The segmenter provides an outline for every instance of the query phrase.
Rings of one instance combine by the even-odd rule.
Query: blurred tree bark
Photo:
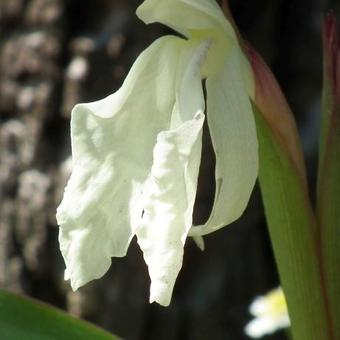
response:
[[[140,0],[98,0],[0,0],[0,286],[30,295],[65,309],[78,316],[88,319],[126,339],[246,339],[242,329],[250,317],[246,309],[254,296],[265,292],[278,284],[276,272],[268,239],[259,194],[256,189],[245,215],[231,226],[206,238],[206,250],[202,254],[190,239],[187,243],[183,268],[175,288],[172,305],[168,308],[148,304],[148,274],[137,244],[133,242],[125,259],[113,259],[112,267],[103,279],[94,282],[74,293],[63,279],[64,264],[58,246],[55,210],[62,196],[63,188],[70,173],[70,160],[69,119],[72,106],[78,102],[95,100],[115,91],[121,84],[137,54],[156,38],[169,31],[160,25],[144,26],[133,14]],[[314,111],[320,95],[321,64],[319,40],[321,13],[326,7],[323,1],[260,1],[254,2],[233,0],[231,4],[241,29],[272,65],[287,92],[305,132],[304,141],[313,156],[316,128],[309,114]],[[207,216],[213,195],[214,158],[208,139],[205,135],[204,158],[201,168],[199,193],[196,204],[196,220],[201,221]],[[284,339],[283,333],[278,333],[270,339]]]

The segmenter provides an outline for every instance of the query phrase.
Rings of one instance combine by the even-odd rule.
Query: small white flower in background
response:
[[[245,333],[250,337],[255,338],[259,338],[265,335],[270,334],[278,330],[289,327],[290,323],[285,297],[282,289],[279,287],[268,293],[264,296],[257,297],[250,306],[249,310],[251,314],[256,318],[247,324],[245,328]]]
[[[77,105],[72,112],[71,126],[73,170],[57,213],[60,247],[66,263],[65,279],[70,279],[74,290],[92,280],[102,277],[111,265],[111,258],[125,256],[131,239],[136,235],[148,267],[151,280],[150,302],[155,301],[165,306],[169,305],[176,278],[182,265],[183,249],[187,236],[193,236],[199,245],[203,248],[203,236],[232,222],[240,216],[246,207],[257,176],[258,162],[256,128],[249,98],[255,93],[251,70],[239,46],[234,30],[223,14],[215,0],[147,0],[137,9],[137,15],[146,23],[160,22],[179,32],[184,37],[166,36],[158,39],[138,57],[121,88],[115,93],[101,100],[91,103]],[[216,156],[216,188],[215,201],[210,217],[205,225],[192,227],[192,217],[201,155],[202,133],[205,110]],[[206,79],[207,104],[203,96],[202,79]]]

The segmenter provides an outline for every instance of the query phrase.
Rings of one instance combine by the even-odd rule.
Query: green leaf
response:
[[[332,321],[333,335],[335,339],[340,339],[340,325],[339,321],[340,309],[340,74],[339,43],[337,35],[337,24],[334,16],[330,15],[325,21],[324,38],[324,73],[323,96],[323,106],[322,125],[320,138],[318,180],[317,189],[317,214],[319,230],[320,254],[322,258],[325,286],[328,296],[329,313]]]
[[[59,310],[31,299],[25,298],[0,289],[0,336],[1,340],[16,340],[20,339],[27,340],[82,340],[118,340],[119,338],[110,334],[105,331],[98,328],[89,323],[75,318]]]
[[[292,327],[293,340],[330,340],[319,269],[319,260],[317,255],[315,219],[312,212],[305,186],[298,173],[297,168],[284,147],[273,133],[267,122],[254,104],[254,109],[258,131],[260,164],[259,177],[262,194],[269,231],[283,289],[285,293]]]

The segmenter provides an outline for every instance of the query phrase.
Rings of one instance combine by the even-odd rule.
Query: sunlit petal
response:
[[[207,79],[207,92],[208,122],[216,158],[216,188],[214,205],[210,217],[205,225],[192,228],[190,235],[203,235],[214,231],[236,220],[243,212],[248,202],[255,183],[258,171],[258,148],[255,123],[251,106],[243,76],[239,59],[239,52],[236,48],[230,55],[221,71]]]
[[[234,39],[235,35],[233,28],[224,16],[220,8],[215,0],[145,0],[139,7],[136,12],[139,18],[141,18],[146,24],[157,22],[163,23],[188,37],[192,34],[193,31],[201,31],[208,30],[219,31],[228,37]]]
[[[137,231],[138,242],[143,252],[145,260],[148,266],[151,280],[150,297],[150,302],[155,301],[165,306],[169,305],[176,278],[182,265],[183,249],[188,232],[192,224],[192,214],[195,197],[195,191],[191,189],[197,186],[198,169],[201,155],[201,137],[204,118],[203,112],[199,112],[194,118],[176,129],[160,133],[154,151],[154,161],[148,185],[145,191],[144,202],[144,213],[141,226]]]
[[[192,224],[192,215],[196,192],[199,167],[201,157],[202,131],[204,119],[204,100],[200,70],[202,60],[207,49],[207,45],[204,41],[200,46],[188,47],[183,56],[176,88],[176,103],[170,130],[161,132],[158,136],[154,152],[153,164],[148,182],[144,192],[144,212],[141,224],[137,231],[138,242],[143,252],[144,258],[148,266],[151,280],[150,297],[151,302],[155,301],[165,306],[169,305],[176,278],[182,265],[183,249],[188,232]]]
[[[93,279],[101,277],[109,268],[112,256],[124,256],[141,216],[143,209],[141,198],[144,183],[149,174],[153,157],[152,152],[159,132],[168,128],[175,100],[176,72],[185,41],[175,37],[165,37],[160,39],[142,53],[133,66],[121,89],[114,94],[96,102],[77,105],[72,112],[71,133],[72,137],[73,171],[65,192],[64,198],[57,212],[57,218],[60,229],[59,239],[61,248],[67,267],[65,278],[70,278],[73,290]]]

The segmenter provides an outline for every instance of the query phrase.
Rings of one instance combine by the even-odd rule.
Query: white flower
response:
[[[290,326],[290,322],[288,314],[287,307],[284,294],[280,287],[271,291],[264,296],[257,297],[250,306],[250,313],[256,318],[248,323],[245,328],[245,333],[249,336],[255,338],[259,338],[265,335],[270,334],[280,329],[286,328]]]
[[[65,279],[70,279],[73,290],[105,274],[111,263],[111,257],[125,256],[131,239],[136,235],[148,267],[151,280],[150,301],[155,301],[165,306],[169,304],[177,275],[182,265],[183,249],[188,233],[199,241],[201,236],[229,224],[241,215],[247,204],[257,176],[258,162],[256,130],[249,97],[253,95],[253,80],[249,66],[239,47],[234,31],[214,0],[147,0],[137,9],[137,14],[145,23],[160,22],[171,27],[185,37],[166,36],[157,40],[138,57],[122,86],[116,93],[96,102],[77,105],[72,112],[71,128],[73,163],[73,172],[66,188],[63,200],[57,211],[57,219],[60,226],[59,242],[66,264]],[[205,102],[202,85],[202,79],[206,79],[207,103],[207,117],[216,157],[216,192],[214,206],[208,221],[204,226],[192,227],[192,215],[201,155],[202,128],[205,117]]]

